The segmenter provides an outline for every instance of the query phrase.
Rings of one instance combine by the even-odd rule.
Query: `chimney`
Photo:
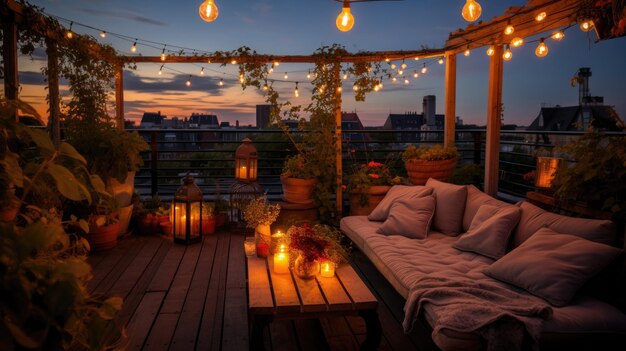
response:
[[[592,75],[591,71],[589,67],[581,67],[578,72],[579,94],[579,105],[584,105],[587,100],[589,96],[589,79]]]
[[[436,125],[435,117],[436,113],[436,97],[433,95],[428,95],[423,97],[423,115],[424,123],[430,127],[434,129]]]

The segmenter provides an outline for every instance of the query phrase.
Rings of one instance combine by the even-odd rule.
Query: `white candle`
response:
[[[271,253],[274,254],[278,252],[285,252],[284,247],[284,241],[283,243],[284,237],[284,235],[279,229],[275,234],[271,235],[271,239],[270,248]],[[280,251],[278,248],[280,244]]]
[[[274,273],[281,274],[285,273],[289,273],[289,254],[284,252],[279,252],[274,255]]]
[[[333,277],[335,274],[335,263],[331,261],[325,261],[321,263],[321,267],[320,274],[323,277]]]

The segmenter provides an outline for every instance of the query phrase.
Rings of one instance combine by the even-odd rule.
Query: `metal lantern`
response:
[[[537,157],[536,173],[535,182],[535,187],[542,190],[547,190],[551,189],[553,180],[555,176],[559,166],[561,159],[552,157]]]
[[[183,179],[183,184],[176,192],[171,207],[172,224],[174,241],[178,243],[189,244],[201,241],[202,227],[202,193],[200,189],[195,183],[193,176],[188,174]]]
[[[235,180],[239,182],[245,182],[243,183],[254,182],[257,180],[257,168],[258,154],[256,148],[251,144],[251,140],[249,138],[245,138],[242,145],[237,148],[235,154]]]

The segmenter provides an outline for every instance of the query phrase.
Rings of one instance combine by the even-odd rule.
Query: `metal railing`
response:
[[[188,172],[193,173],[203,192],[210,198],[220,194],[227,198],[229,186],[234,182],[234,151],[245,137],[251,138],[259,153],[258,182],[270,197],[279,197],[282,191],[279,178],[282,168],[283,160],[296,152],[295,148],[280,129],[237,128],[239,129],[137,129],[151,146],[151,150],[144,154],[145,166],[136,174],[135,187],[142,196],[158,194],[164,198],[171,197],[178,186],[182,177]],[[400,156],[407,145],[414,144],[430,145],[443,142],[443,131],[399,130],[342,130],[342,152],[344,176],[360,164],[373,160],[387,163],[401,176],[407,176]],[[526,192],[534,190],[533,181],[523,176],[535,169],[535,155],[538,148],[550,149],[570,142],[581,136],[584,132],[544,132],[503,130],[500,134],[501,140],[499,165],[500,169],[499,192],[515,197],[524,197]],[[456,145],[461,156],[459,167],[469,164],[483,165],[485,154],[485,130],[473,130],[456,129]],[[626,135],[626,133],[610,133],[614,135]]]

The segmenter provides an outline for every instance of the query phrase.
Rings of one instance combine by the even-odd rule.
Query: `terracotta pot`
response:
[[[389,186],[371,186],[367,192],[353,192],[355,191],[349,193],[350,211],[350,215],[369,215],[378,204],[385,196],[388,191],[391,187]],[[362,202],[364,200],[368,201],[364,206]]]
[[[18,200],[13,200],[10,204],[0,210],[0,221],[3,222],[10,223],[14,221],[19,211],[21,202]]]
[[[111,249],[116,246],[117,242],[117,238],[119,230],[119,223],[112,223],[114,224],[106,225],[101,227],[91,228],[89,233],[84,235],[85,239],[89,242],[92,252],[102,251]]]
[[[310,203],[313,202],[312,195],[314,188],[317,183],[317,179],[314,178],[310,179],[303,179],[286,177],[281,175],[280,179],[282,184],[283,196],[283,200],[286,202],[300,204]]]
[[[124,235],[128,232],[128,228],[130,221],[134,205],[130,205],[125,207],[120,208],[119,213],[119,231],[118,235]]]
[[[215,215],[216,223],[216,227],[221,227],[225,225],[228,219],[228,215],[225,213],[218,213]]]
[[[162,222],[158,225],[160,225],[162,234],[168,237],[172,237],[172,223],[168,221],[166,222]]]
[[[202,221],[202,235],[207,235],[212,234],[215,232],[216,222],[216,217],[214,216],[208,216],[210,217],[203,218]]]
[[[430,177],[442,181],[448,181],[451,177],[456,167],[457,159],[455,159],[432,161],[417,159],[410,159],[405,162],[405,166],[410,182],[415,185],[424,185]]]
[[[144,235],[156,235],[160,233],[160,223],[159,217],[155,216],[151,214],[149,214],[144,217],[140,218],[137,224],[138,228],[138,233]]]
[[[106,187],[108,192],[112,194],[119,203],[121,207],[124,207],[130,205],[132,199],[132,195],[134,191],[134,187],[135,171],[129,171],[126,178],[124,183],[120,183],[115,179],[112,178],[107,181]]]

